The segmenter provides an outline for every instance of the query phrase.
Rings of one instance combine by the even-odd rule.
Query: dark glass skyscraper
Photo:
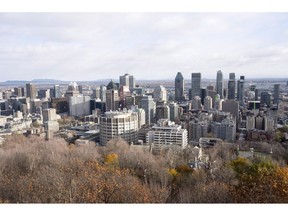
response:
[[[235,98],[236,82],[235,77],[235,73],[231,73],[229,74],[228,89],[228,99],[234,100]]]
[[[243,106],[244,104],[244,88],[245,80],[245,76],[240,76],[240,79],[238,80],[237,87],[237,100],[238,100],[240,105]]]
[[[216,93],[219,94],[221,99],[223,99],[223,88],[224,90],[223,81],[223,74],[221,70],[219,70],[218,72],[217,70],[216,85]]]
[[[184,93],[184,80],[183,76],[181,72],[178,72],[175,78],[175,101],[179,101],[177,102],[183,101],[185,100]]]
[[[201,96],[201,73],[192,73],[191,76],[191,95],[192,99],[196,96],[202,97]]]
[[[280,90],[280,84],[274,84],[274,89],[273,100],[273,104],[277,104],[277,108],[278,107],[280,94],[279,92]]]

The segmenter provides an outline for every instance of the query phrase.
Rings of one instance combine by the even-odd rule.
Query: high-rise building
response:
[[[240,78],[237,83],[237,100],[239,101],[239,105],[242,106],[244,105],[244,90],[245,80],[245,76],[240,76]]]
[[[201,98],[198,96],[194,96],[194,98],[192,100],[192,109],[197,110],[202,110]]]
[[[42,89],[38,90],[38,98],[41,99],[46,99],[51,98],[50,93],[50,89]]]
[[[81,116],[90,115],[90,96],[76,95],[78,96],[70,96],[69,99],[69,114],[72,116],[80,117]]]
[[[178,120],[179,116],[179,108],[178,104],[174,102],[170,102],[169,104],[170,112],[170,120],[173,121]]]
[[[202,137],[207,137],[208,135],[209,123],[206,121],[202,121],[198,122],[194,121],[190,121],[192,122],[189,122],[189,137],[194,141],[200,141],[198,140]]]
[[[201,100],[201,104],[204,105],[204,100],[207,95],[207,91],[206,88],[201,88],[201,95],[200,96]]]
[[[233,100],[235,99],[236,83],[235,77],[235,73],[231,73],[229,74],[228,89],[228,99]]]
[[[211,97],[210,96],[206,96],[204,100],[204,109],[205,111],[209,111],[212,110],[212,106],[213,102]]]
[[[108,84],[107,86],[106,95],[106,111],[113,111],[118,110],[119,106],[119,99],[118,88],[116,84],[111,80]]]
[[[183,149],[187,147],[188,143],[188,133],[186,129],[181,129],[181,126],[174,123],[166,119],[162,119],[157,122],[157,125],[152,126],[152,131],[149,131],[146,136],[146,140],[148,144],[161,145],[159,146],[166,145],[176,145],[182,147]]]
[[[135,88],[135,79],[132,75],[126,74],[123,75],[119,77],[120,82],[120,86],[128,86],[129,89]]]
[[[201,73],[192,73],[191,76],[191,96],[192,100],[195,96],[197,96],[201,97]]]
[[[29,97],[31,98],[29,99],[36,99],[37,95],[36,95],[37,93],[35,84],[29,83],[27,83],[26,86],[26,96]]]
[[[112,111],[108,112],[105,112],[104,116],[100,117],[100,145],[106,145],[109,140],[120,137],[130,144],[134,142],[134,144],[138,142],[138,114],[135,112],[127,111],[125,112]]]
[[[100,99],[100,87],[96,87],[96,88],[92,90],[92,98],[95,99]]]
[[[141,109],[142,107],[145,111],[146,119],[146,124],[150,124],[154,122],[154,118],[156,109],[156,106],[154,101],[151,95],[146,95],[142,97],[141,102]]]
[[[174,97],[175,101],[176,101],[180,102],[185,100],[184,91],[184,80],[183,76],[181,72],[178,72],[175,78],[175,99]]]
[[[274,89],[273,100],[273,104],[276,104],[277,105],[277,109],[278,108],[280,97],[280,84],[274,84]]]
[[[216,92],[214,86],[212,85],[208,85],[206,88],[206,93],[208,97],[209,95],[212,99],[212,105],[216,104],[215,103]]]
[[[14,88],[14,95],[19,97],[23,97],[24,95],[24,88],[18,87],[19,88]]]
[[[260,104],[263,106],[265,106],[265,105],[269,108],[271,105],[271,96],[272,96],[270,92],[266,91],[262,91],[264,92],[261,92],[260,100]]]
[[[236,122],[232,119],[227,118],[220,122],[212,122],[211,125],[211,132],[218,138],[220,138],[224,140],[231,141],[235,141],[236,129]]]
[[[234,100],[226,100],[222,102],[222,111],[227,112],[229,112],[236,120],[237,123],[239,119],[239,102]]]
[[[155,86],[153,94],[153,98],[155,102],[164,101],[166,104],[167,100],[167,92],[165,88],[166,87],[164,87],[161,85],[156,87]]]
[[[56,109],[52,108],[48,108],[50,109],[43,109],[42,113],[43,117],[43,122],[50,121],[55,121],[57,120]]]
[[[170,120],[170,109],[168,105],[167,105],[162,101],[160,102],[156,102],[156,115],[155,113],[156,120],[162,119],[166,119]]]
[[[54,98],[61,98],[62,97],[61,90],[59,85],[54,85]]]
[[[221,70],[219,70],[218,72],[217,70],[216,85],[216,93],[219,94],[221,99],[223,99],[224,84],[223,81],[223,74]]]
[[[67,97],[74,96],[78,96],[80,94],[79,91],[78,86],[76,82],[71,82],[69,85],[65,95]]]
[[[107,89],[105,85],[101,85],[100,88],[100,98],[102,102],[106,102],[106,91]]]

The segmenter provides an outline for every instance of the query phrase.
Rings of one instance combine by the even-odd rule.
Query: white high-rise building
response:
[[[158,102],[159,101],[164,101],[166,104],[167,100],[167,93],[166,88],[161,85],[159,87],[158,85],[155,89],[154,87],[153,97],[154,101]]]
[[[152,130],[147,133],[146,138],[147,141],[150,146],[153,142],[154,145],[175,145],[179,146],[183,148],[186,148],[188,144],[188,133],[186,129],[181,129],[181,125],[177,125],[173,122],[169,121],[166,119],[162,119],[157,122],[157,125],[152,126]]]
[[[90,115],[90,96],[77,95],[79,96],[75,96],[69,97],[69,114],[72,116],[77,116],[77,117],[81,116]]]
[[[128,111],[124,112],[112,111],[108,111],[110,112],[105,112],[104,116],[100,117],[100,144],[104,146],[107,142],[113,138],[117,138],[120,137],[126,140],[129,144],[138,142],[138,115],[136,112]]]

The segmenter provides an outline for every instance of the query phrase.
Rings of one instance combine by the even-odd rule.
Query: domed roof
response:
[[[118,86],[111,80],[106,87],[107,90],[114,90],[112,89],[117,90],[118,90]]]
[[[184,80],[183,76],[181,72],[178,72],[175,78],[176,81],[180,81]]]

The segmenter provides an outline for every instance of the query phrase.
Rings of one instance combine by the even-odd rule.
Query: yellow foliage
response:
[[[113,153],[106,155],[104,159],[105,164],[112,164],[110,165],[114,164],[118,164],[118,155],[116,153]]]
[[[168,172],[171,176],[175,177],[179,175],[176,169],[174,168],[170,169],[169,168]]]

